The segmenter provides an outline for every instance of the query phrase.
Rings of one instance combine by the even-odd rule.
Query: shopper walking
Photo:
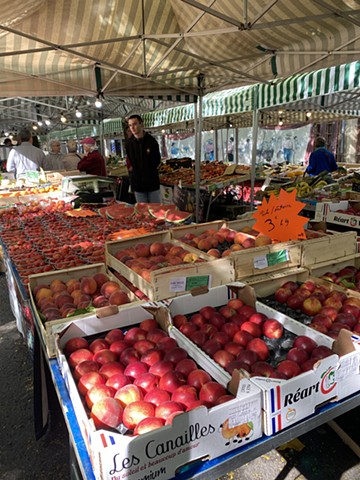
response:
[[[100,176],[107,176],[105,161],[103,157],[97,149],[95,139],[88,137],[80,141],[84,148],[84,155],[77,165],[77,169],[88,174]]]
[[[160,188],[160,183],[158,169],[161,159],[158,143],[154,137],[144,130],[143,119],[138,115],[133,115],[128,118],[128,124],[132,135],[127,141],[125,146],[128,159],[128,167],[132,190],[134,191],[136,202],[149,203],[161,203]]]
[[[27,129],[22,129],[18,136],[20,144],[12,148],[9,154],[7,162],[7,171],[14,173],[16,177],[28,171],[37,171],[41,168],[44,168],[45,160],[45,155],[42,150],[32,145],[32,133]]]
[[[315,150],[311,154],[309,158],[309,164],[307,168],[305,173],[312,175],[317,175],[324,171],[331,172],[336,171],[338,168],[335,158],[332,152],[325,148],[326,142],[323,137],[318,137],[315,141],[314,146]]]

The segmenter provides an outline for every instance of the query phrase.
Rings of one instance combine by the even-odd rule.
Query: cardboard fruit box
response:
[[[104,335],[109,329],[118,328],[126,329],[139,323],[150,316],[146,305],[133,307],[129,305],[128,309],[103,319],[92,317],[86,321],[83,319],[73,322],[57,335],[57,353],[58,359],[91,460],[96,478],[108,479],[121,478],[128,478],[132,480],[141,480],[150,474],[162,480],[173,478],[189,464],[215,458],[255,440],[262,435],[261,420],[261,397],[259,388],[247,379],[241,380],[236,386],[234,399],[208,409],[203,406],[183,413],[175,417],[172,424],[138,436],[132,436],[104,429],[96,430],[83,405],[68,363],[63,352],[63,347],[69,339],[82,336]],[[192,358],[192,345],[186,341],[183,346]],[[207,364],[205,368],[212,376],[212,364]],[[161,307],[155,309],[161,318]],[[172,329],[168,333],[172,338]]]
[[[100,273],[106,274],[110,280],[116,282],[120,287],[128,296],[131,303],[136,304],[143,303],[135,295],[112,274],[108,271],[105,265],[100,263],[100,264],[87,265],[69,269],[31,275],[29,277],[29,292],[32,308],[34,312],[35,321],[39,334],[46,349],[47,355],[51,358],[56,356],[54,337],[55,332],[64,325],[79,318],[85,318],[93,314],[95,309],[93,308],[78,314],[60,319],[45,321],[37,307],[34,294],[34,290],[37,286],[48,285],[54,280],[60,280],[66,282],[71,279],[79,279],[85,276],[91,276]],[[111,310],[120,310],[126,308],[128,304],[118,306],[114,306]],[[101,307],[97,311],[101,313]]]
[[[227,303],[230,298],[240,298],[247,304],[256,306],[257,311],[277,320],[283,325],[284,329],[298,336],[305,335],[316,341],[319,345],[323,345],[333,349],[334,354],[317,362],[312,369],[288,380],[260,377],[251,377],[251,381],[261,389],[263,401],[263,426],[265,435],[271,435],[315,413],[318,406],[322,405],[327,402],[340,400],[360,390],[360,337],[343,330],[336,341],[325,335],[308,327],[285,315],[255,300],[255,292],[253,288],[247,285],[236,282],[230,285],[215,288],[202,295],[194,296],[188,295],[174,299],[168,302],[169,315],[173,317],[178,314],[184,315],[197,312],[204,306],[218,307]],[[231,375],[218,366],[225,376],[230,381]],[[198,349],[198,355],[208,357],[202,350]],[[300,277],[308,273],[299,271]]]
[[[105,247],[106,262],[108,266],[114,269],[126,278],[141,291],[151,300],[156,301],[182,295],[194,288],[205,286],[215,286],[227,283],[234,280],[234,269],[232,261],[229,257],[217,259],[176,240],[172,240],[170,232],[163,232],[141,236],[135,239],[123,240],[111,242],[106,242]],[[194,263],[182,264],[166,267],[151,271],[149,277],[149,281],[144,278],[115,257],[118,251],[133,247],[140,243],[145,243],[149,245],[156,242],[170,243],[174,246],[182,247],[196,258],[203,259],[202,263]]]

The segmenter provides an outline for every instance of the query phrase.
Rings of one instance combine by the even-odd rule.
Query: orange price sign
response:
[[[296,200],[296,189],[289,193],[281,189],[278,197],[272,194],[268,200],[264,198],[263,202],[254,213],[253,217],[257,220],[253,228],[263,234],[269,236],[272,240],[277,242],[304,239],[306,239],[304,228],[304,224],[309,220],[297,214],[304,208],[304,203]]]

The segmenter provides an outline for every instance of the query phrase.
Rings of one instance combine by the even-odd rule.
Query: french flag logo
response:
[[[105,448],[109,446],[115,445],[115,439],[114,437],[110,435],[106,435],[103,433],[100,434],[101,441],[103,445],[104,449]]]
[[[269,390],[270,398],[270,403],[271,417],[272,433],[276,433],[278,431],[282,429],[281,408],[281,389],[279,385]]]

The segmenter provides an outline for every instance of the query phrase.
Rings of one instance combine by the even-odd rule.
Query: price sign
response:
[[[296,190],[289,193],[281,189],[278,198],[274,195],[270,196],[269,200],[265,199],[252,216],[257,220],[253,228],[265,235],[268,235],[272,240],[277,242],[294,240],[305,239],[304,224],[307,223],[308,219],[297,214],[304,208],[304,203],[296,200]]]

